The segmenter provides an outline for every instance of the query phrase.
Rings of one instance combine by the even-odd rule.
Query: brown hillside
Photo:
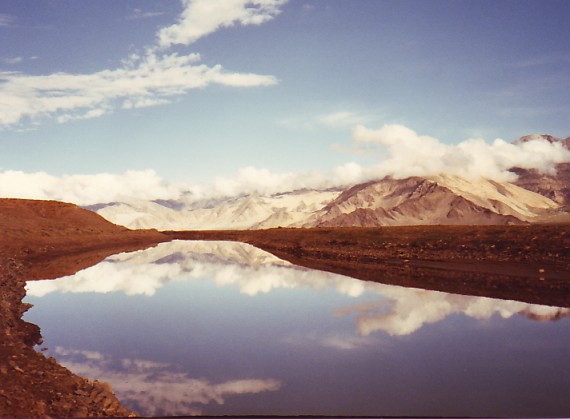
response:
[[[132,414],[122,406],[107,385],[89,381],[73,374],[68,370],[34,350],[32,346],[42,341],[39,328],[22,320],[21,316],[30,307],[23,302],[25,280],[57,277],[73,273],[96,263],[114,253],[143,248],[168,239],[156,231],[133,231],[111,224],[98,215],[70,204],[56,202],[9,199],[0,199],[0,417],[42,417],[127,416]]]

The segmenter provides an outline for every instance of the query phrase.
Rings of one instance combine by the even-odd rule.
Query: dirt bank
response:
[[[29,306],[21,302],[25,295],[25,280],[61,277],[97,263],[111,254],[145,248],[169,239],[154,231],[130,231],[112,224],[93,213],[68,204],[53,202],[0,199],[0,306],[0,417],[43,417],[128,416],[133,414],[121,405],[107,384],[90,381],[75,375],[52,359],[48,359],[33,349],[34,344],[41,342],[41,336],[38,326],[22,321],[21,316]]]
[[[370,281],[462,294],[523,301],[531,303],[570,307],[570,225],[532,225],[528,226],[431,226],[359,228],[275,229],[251,231],[164,232],[175,239],[234,240],[249,243],[298,265],[332,272]]]

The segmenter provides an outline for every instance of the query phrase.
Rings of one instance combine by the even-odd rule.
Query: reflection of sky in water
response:
[[[568,414],[566,399],[570,389],[568,344],[570,340],[569,310],[522,303],[456,295],[363,282],[338,275],[301,269],[248,245],[228,242],[171,242],[149,250],[113,256],[98,265],[59,280],[29,282],[27,299],[36,305],[25,318],[40,325],[51,355],[79,374],[110,382],[124,403],[146,414],[255,414],[438,415],[515,416]]]

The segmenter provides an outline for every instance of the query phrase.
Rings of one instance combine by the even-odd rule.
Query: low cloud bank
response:
[[[552,143],[541,139],[514,144],[497,138],[491,144],[482,139],[469,139],[456,144],[445,144],[433,137],[418,134],[409,128],[402,125],[393,124],[374,130],[359,124],[353,131],[353,141],[357,145],[384,147],[388,157],[374,168],[373,172],[379,176],[392,176],[398,178],[413,176],[426,176],[442,174],[451,174],[469,178],[486,178],[504,181],[516,180],[516,175],[508,171],[511,167],[519,167],[529,169],[536,169],[544,173],[554,174],[556,164],[570,161],[570,151],[560,143]]]
[[[130,199],[177,199],[181,193],[181,187],[167,182],[156,174],[152,169],[144,171],[128,171],[122,174],[68,175],[58,177],[43,172],[27,173],[19,171],[7,171],[0,173],[0,197],[33,199],[54,200],[69,202],[79,205],[90,205]]]
[[[162,178],[154,170],[128,171],[122,174],[66,175],[59,177],[42,172],[28,173],[17,171],[0,171],[0,197],[58,200],[86,206],[96,204],[135,199],[146,200],[176,200],[184,194],[194,200],[236,196],[243,194],[273,194],[302,189],[322,189],[334,187],[344,187],[369,180],[390,176],[397,178],[450,174],[470,178],[487,178],[502,181],[512,181],[517,177],[508,170],[513,167],[536,169],[545,173],[553,173],[557,164],[570,161],[570,151],[560,143],[553,143],[540,139],[513,144],[500,139],[488,143],[481,139],[471,139],[455,144],[445,144],[433,137],[421,135],[402,125],[386,125],[376,131],[360,125],[354,129],[352,138],[356,147],[362,146],[370,152],[377,154],[379,150],[385,150],[386,158],[373,167],[364,167],[351,161],[326,173],[322,171],[274,173],[267,169],[250,166],[240,169],[233,177],[216,177],[211,183],[198,185],[172,183]]]

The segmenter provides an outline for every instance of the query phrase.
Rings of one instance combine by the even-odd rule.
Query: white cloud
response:
[[[108,109],[102,108],[96,108],[87,111],[82,114],[77,113],[75,114],[65,114],[61,115],[56,118],[57,122],[61,124],[74,120],[91,119],[100,117],[108,113]]]
[[[389,155],[374,167],[364,167],[354,162],[348,162],[329,171],[293,172],[276,173],[264,168],[249,166],[238,170],[234,176],[216,177],[211,183],[198,185],[171,184],[151,170],[139,171],[128,171],[122,174],[66,175],[58,177],[43,172],[29,173],[18,171],[0,171],[0,197],[57,200],[83,205],[89,205],[135,199],[151,200],[160,199],[177,199],[186,191],[194,200],[238,196],[242,194],[273,194],[302,189],[324,189],[332,187],[344,187],[389,175],[397,178],[451,174],[472,178],[484,177],[499,180],[513,180],[514,174],[507,170],[514,166],[533,168],[547,172],[553,170],[556,164],[570,160],[570,152],[560,144],[539,140],[513,144],[497,139],[492,144],[480,139],[467,140],[455,145],[444,144],[434,137],[417,135],[412,129],[399,125],[387,125],[376,131],[358,125],[353,132],[353,138],[358,147],[363,144],[378,156],[380,148],[385,148]],[[96,117],[107,111],[102,108],[89,110],[84,114],[60,116],[60,122],[65,122],[69,118],[85,118]],[[123,103],[126,107],[151,106],[148,98],[139,102],[128,99]]]
[[[123,102],[122,107],[124,109],[137,109],[168,104],[172,102],[166,99],[146,98],[135,98],[133,99],[127,99]]]
[[[23,57],[19,56],[15,57],[9,58],[6,58],[2,60],[5,64],[12,65],[18,64],[22,62],[23,61]]]
[[[170,184],[161,178],[152,170],[144,171],[128,171],[123,174],[110,174],[106,173],[91,175],[65,175],[61,177],[53,176],[43,172],[27,173],[19,171],[6,171],[0,173],[0,197],[53,200],[71,202],[80,205],[90,205],[128,199],[173,199],[179,197],[181,190],[179,185]]]
[[[216,177],[213,184],[213,188],[212,192],[217,195],[226,196],[233,196],[242,193],[255,193],[268,194],[300,189],[307,187],[312,187],[325,181],[324,177],[317,172],[311,174],[301,173],[274,173],[264,168],[258,168],[250,166],[238,170],[237,176],[231,177]]]
[[[269,86],[278,82],[274,77],[247,73],[234,73],[225,71],[221,65],[210,67],[197,63],[200,59],[199,54],[180,55],[174,54],[158,56],[150,52],[143,57],[134,56],[120,68],[89,74],[56,73],[44,76],[31,76],[18,73],[0,73],[0,125],[14,126],[25,120],[33,121],[45,117],[55,116],[59,122],[66,122],[70,120],[98,117],[117,107],[132,108],[157,105],[167,103],[169,98],[182,95],[193,89],[202,89],[213,83],[233,87]]]
[[[162,12],[145,12],[141,9],[137,8],[135,8],[130,16],[127,17],[127,20],[134,20],[151,18],[161,16],[165,14]]]
[[[334,129],[351,128],[359,124],[363,124],[372,122],[378,119],[381,114],[381,110],[366,111],[358,110],[345,110],[347,109],[317,115],[292,117],[278,121],[279,124],[291,129],[314,129],[324,127]]]
[[[191,90],[204,88],[212,84],[234,87],[254,87],[275,85],[278,81],[274,76],[226,71],[221,65],[208,66],[200,63],[200,55],[195,53],[181,55],[174,53],[165,53],[164,49],[173,44],[187,44],[192,40],[237,22],[243,25],[260,24],[272,18],[280,12],[279,8],[286,0],[257,0],[253,1],[223,0],[183,0],[184,10],[178,23],[160,30],[157,34],[163,52],[158,53],[156,46],[147,47],[144,55],[134,54],[127,58],[119,68],[103,70],[88,74],[73,74],[64,72],[34,76],[13,72],[0,72],[0,127],[21,129],[26,123],[34,123],[43,118],[54,118],[60,123],[76,120],[96,118],[111,112],[115,109],[133,109],[168,104],[173,97],[185,95]],[[135,9],[132,18],[145,18],[160,15]],[[13,20],[12,16],[0,14],[0,26],[10,26]],[[4,60],[8,64],[15,64],[21,61],[21,56]]]
[[[328,178],[332,185],[348,185],[352,184],[357,183],[366,179],[367,175],[367,171],[358,164],[354,162],[350,162],[343,165],[336,167]]]
[[[11,15],[0,13],[0,27],[11,27],[15,20],[15,17]]]
[[[350,162],[335,168],[329,172],[324,172],[316,170],[309,172],[297,172],[275,173],[265,168],[258,168],[251,166],[239,169],[235,177],[216,177],[212,185],[205,188],[195,189],[196,195],[235,196],[242,194],[272,194],[303,189],[323,189],[333,187],[347,186],[366,179],[372,174],[356,163]]]
[[[183,192],[189,192],[194,199],[215,198],[237,196],[241,194],[271,194],[306,188],[325,188],[340,184],[347,185],[358,180],[367,173],[355,163],[348,163],[327,174],[317,171],[306,173],[275,173],[264,168],[248,167],[240,169],[234,177],[216,177],[211,184],[194,185],[168,182],[152,170],[133,170],[120,174],[101,173],[90,175],[70,175],[56,176],[43,172],[28,173],[20,171],[8,170],[0,173],[0,197],[11,198],[54,200],[69,202],[83,206],[136,199],[144,200],[169,199],[178,199]],[[82,116],[87,119],[89,114]]]
[[[167,48],[175,44],[189,45],[202,37],[212,33],[224,27],[230,27],[236,24],[247,25],[259,25],[271,19],[280,13],[280,7],[285,4],[287,0],[183,0],[184,9],[178,23],[162,29],[158,33],[158,42],[160,47]]]
[[[513,180],[516,176],[508,171],[511,167],[533,168],[543,172],[552,173],[556,164],[570,161],[570,152],[559,143],[550,143],[544,140],[513,144],[497,138],[491,144],[482,139],[469,139],[453,145],[445,144],[433,137],[418,134],[414,131],[402,125],[384,125],[381,129],[373,130],[360,125],[353,130],[353,140],[357,145],[364,144],[385,147],[389,156],[374,168],[375,176],[384,176],[388,175],[399,178],[411,176],[426,176],[442,174],[453,174],[469,178],[483,177],[498,180]]]
[[[316,121],[320,124],[331,127],[336,127],[353,126],[357,124],[361,124],[366,122],[371,119],[371,116],[365,115],[361,113],[350,111],[339,111],[317,117]]]

